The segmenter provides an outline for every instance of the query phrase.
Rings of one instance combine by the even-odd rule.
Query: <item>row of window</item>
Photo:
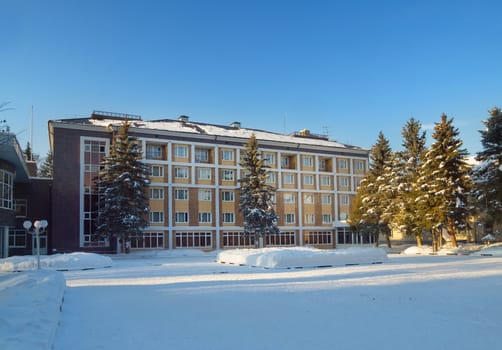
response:
[[[161,145],[149,144],[146,149],[146,159],[164,159],[164,146]],[[200,163],[209,162],[210,158],[211,149],[201,148],[195,148],[195,162]],[[174,145],[173,150],[174,157],[181,159],[189,159],[189,145]],[[290,169],[296,155],[285,155],[280,157],[280,164],[282,168]],[[235,157],[235,151],[230,149],[225,149],[220,151],[220,156],[223,161],[234,161]],[[264,152],[262,156],[265,165],[276,165],[276,153]],[[303,168],[313,168],[314,166],[315,156],[302,155],[301,158]],[[330,170],[328,165],[331,161],[331,158],[321,158],[319,161],[319,170]],[[364,171],[365,162],[362,160],[354,160],[354,167],[356,171]],[[337,163],[338,169],[348,169],[348,159],[337,159]]]
[[[14,177],[13,173],[7,171],[0,168],[0,208],[3,208],[12,210],[14,205],[13,198],[13,181]]]

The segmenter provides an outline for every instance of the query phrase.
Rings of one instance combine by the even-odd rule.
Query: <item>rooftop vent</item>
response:
[[[178,118],[178,121],[184,122],[188,122],[189,120],[189,116],[184,115],[180,115]]]
[[[239,129],[241,126],[241,122],[235,121],[231,123],[230,126],[230,127]]]

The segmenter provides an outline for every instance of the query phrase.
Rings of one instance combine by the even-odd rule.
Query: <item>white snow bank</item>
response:
[[[42,269],[65,270],[70,270],[89,269],[109,267],[112,266],[112,262],[111,258],[107,256],[91,253],[76,252],[78,253],[48,255],[48,256],[40,256],[40,264]],[[5,259],[0,259],[0,271],[7,272],[33,270],[37,269],[37,256],[13,256]]]
[[[485,247],[478,251],[473,253],[472,255],[477,256],[502,256],[502,243],[495,243],[497,244],[490,245]]]
[[[238,249],[221,251],[217,257],[217,262],[222,263],[253,266],[267,268],[291,268],[337,266],[381,263],[387,260],[387,254],[382,248],[375,248],[355,247],[340,249],[333,249],[327,250],[302,247],[296,247],[292,248],[274,248],[252,249]]]
[[[471,245],[468,245],[456,247],[451,247],[445,246],[440,249],[435,255],[470,255],[474,251],[478,250],[481,246],[475,244]],[[407,255],[434,255],[433,250],[431,246],[424,245],[423,247],[413,246],[409,247],[402,252],[402,254]]]
[[[50,270],[39,270],[19,273],[0,273],[0,297],[1,301],[0,324],[0,350],[29,350],[38,349],[43,350],[52,348],[58,326],[65,287],[66,283],[62,273]]]

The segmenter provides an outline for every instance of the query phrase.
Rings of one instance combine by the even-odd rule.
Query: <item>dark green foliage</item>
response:
[[[41,166],[39,170],[39,176],[44,177],[52,178],[53,176],[53,155],[51,151],[49,150],[44,161]]]
[[[148,223],[146,218],[149,210],[147,199],[145,194],[149,181],[149,168],[141,162],[142,156],[140,144],[135,138],[129,136],[129,124],[126,120],[120,126],[112,142],[110,153],[104,160],[97,185],[99,196],[99,213],[96,231],[97,238],[106,238],[117,237],[124,242],[129,241],[131,236],[142,235],[142,230]]]
[[[240,192],[239,207],[244,219],[244,229],[247,234],[254,235],[257,242],[261,242],[260,238],[264,238],[266,235],[278,233],[279,231],[277,224],[278,217],[273,207],[272,197],[275,192],[275,188],[267,184],[268,171],[258,150],[258,145],[255,135],[253,134],[246,145],[245,152],[240,164],[243,167],[244,177],[239,180],[240,184]]]
[[[502,111],[498,108],[494,108],[489,111],[490,118],[483,122],[485,129],[480,131],[483,150],[477,154],[476,160],[480,163],[473,168],[472,175],[474,186],[472,193],[473,202],[488,228],[492,228],[494,224],[502,222]]]
[[[30,143],[31,142],[27,142],[27,144],[25,150],[23,151],[25,159],[28,161],[32,161],[33,160],[33,156],[32,149]]]

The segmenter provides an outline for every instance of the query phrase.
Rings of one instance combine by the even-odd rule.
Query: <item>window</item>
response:
[[[221,153],[222,160],[227,161],[233,161],[234,159],[234,151],[232,150],[223,150]]]
[[[305,244],[327,245],[330,245],[332,242],[332,232],[328,231],[322,232],[307,232],[304,234]]]
[[[289,158],[290,157],[285,156],[283,157],[281,157],[281,167],[284,168],[289,168],[289,163],[290,165]]]
[[[131,249],[151,249],[164,248],[164,236],[163,232],[143,232],[142,236],[131,236]]]
[[[322,214],[322,223],[325,224],[331,224],[332,222],[332,218],[330,214]]]
[[[232,170],[222,170],[222,180],[227,181],[233,181],[234,179],[234,171]]]
[[[0,208],[13,209],[13,179],[14,177],[12,173],[5,170],[0,170]]]
[[[285,214],[285,223],[288,224],[294,224],[296,220],[295,219],[295,214],[291,214],[291,213],[289,214]]]
[[[321,203],[327,205],[331,204],[331,195],[327,194],[323,194],[322,196],[321,194]]]
[[[340,195],[340,201],[342,205],[348,205],[349,203],[349,196],[347,195]]]
[[[188,158],[188,148],[187,146],[175,145],[174,148],[174,153],[175,157],[180,158]]]
[[[248,235],[243,232],[223,232],[223,246],[226,247],[243,247],[254,246],[255,244],[255,236],[253,235]]]
[[[188,223],[188,212],[176,212],[175,215],[175,222],[178,223]]]
[[[202,162],[208,162],[209,158],[209,151],[206,149],[196,149],[195,152],[195,162],[199,163]]]
[[[9,232],[9,240],[8,245],[9,243],[9,248],[26,248],[27,240],[27,234],[25,230],[15,229],[10,229]]]
[[[212,197],[212,191],[209,189],[199,189],[198,196],[199,201],[211,201]]]
[[[175,167],[175,178],[181,178],[185,179],[188,178],[188,168],[186,167]]]
[[[149,219],[150,223],[163,223],[164,221],[164,213],[162,212],[151,211],[149,214]]]
[[[293,193],[284,193],[284,203],[295,203],[295,194]]]
[[[295,244],[295,239],[296,237],[295,232],[281,232],[277,234],[267,235],[265,241],[267,246],[294,246]]]
[[[275,164],[275,155],[271,153],[264,153],[263,158],[263,163],[266,165],[271,165]]]
[[[232,191],[222,191],[222,201],[233,202],[234,200],[234,192]]]
[[[234,213],[232,212],[227,212],[223,213],[223,223],[234,223]]]
[[[339,180],[339,185],[340,187],[344,187],[344,188],[348,187],[349,183],[348,178],[346,177],[340,177]]]
[[[319,159],[319,170],[326,170],[326,160],[324,159]]]
[[[340,220],[346,220],[348,216],[348,214],[344,212],[340,212]]]
[[[312,167],[313,165],[313,158],[309,156],[304,156],[302,159],[303,168],[304,167]]]
[[[198,179],[201,180],[210,180],[211,178],[211,169],[209,168],[198,168]]]
[[[307,204],[313,204],[314,202],[314,195],[312,194],[304,194],[304,203]]]
[[[212,236],[211,232],[176,232],[175,244],[176,248],[203,248],[212,246]]]
[[[321,187],[322,186],[330,186],[331,184],[331,177],[329,176],[320,176]]]
[[[355,170],[361,171],[364,170],[364,163],[365,162],[356,160],[354,166]]]
[[[158,145],[147,145],[146,156],[147,159],[162,159],[162,146]]]
[[[199,212],[198,216],[199,220],[199,223],[211,223],[212,221],[212,213],[210,212]]]
[[[315,224],[315,214],[307,213],[305,215],[305,224]]]
[[[284,183],[287,184],[295,184],[295,175],[293,174],[284,174]]]
[[[151,167],[151,176],[154,177],[163,177],[164,175],[164,167],[162,166],[155,166],[155,165]]]
[[[304,175],[303,179],[304,185],[313,185],[314,183],[314,176],[312,175]]]
[[[15,211],[16,217],[26,217],[27,215],[27,200],[25,199],[15,199],[14,202],[15,200],[14,206],[15,204]]]
[[[178,200],[188,200],[188,190],[186,189],[175,189],[175,199]]]
[[[265,181],[265,183],[270,184],[272,184],[276,182],[276,174],[272,172],[270,172],[270,174],[269,172]]]
[[[347,160],[345,159],[339,159],[338,161],[338,165],[339,169],[347,169]]]
[[[354,180],[354,186],[356,190],[360,185],[362,178],[355,177]]]
[[[150,188],[150,198],[155,200],[159,200],[164,199],[164,189],[162,188]]]

